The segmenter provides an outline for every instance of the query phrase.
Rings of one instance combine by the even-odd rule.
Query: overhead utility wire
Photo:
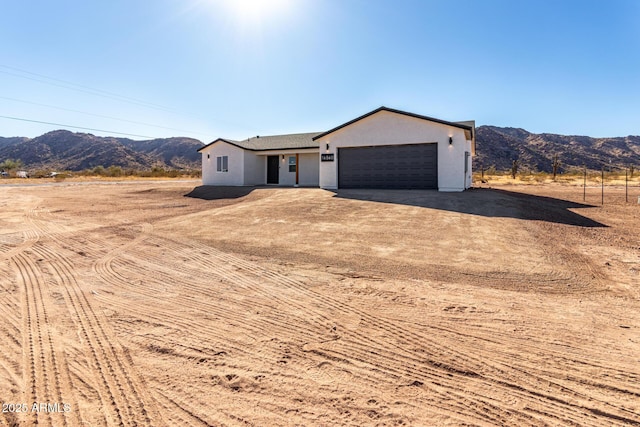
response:
[[[0,64],[0,67],[12,70],[53,81],[64,84],[63,85],[55,84],[39,79],[32,78],[18,74],[0,70],[0,72],[22,78],[38,81],[43,83],[74,90],[106,97],[126,102],[130,102],[138,105],[142,105],[161,110],[164,110],[172,112],[177,112],[168,107],[158,104],[152,103],[142,100],[87,86],[51,77],[45,75],[24,70],[18,68]]]
[[[142,100],[124,96],[78,84],[28,71],[15,67],[0,64],[0,68],[4,68],[44,78],[48,80],[56,81],[64,84],[56,84],[48,81],[0,70],[0,73],[2,73],[51,85],[77,91],[108,98],[115,100],[171,113],[184,117],[189,117],[178,111],[162,105],[150,103]],[[243,124],[239,124],[234,122],[217,120],[235,126],[240,126],[253,131],[257,129],[251,127],[247,127]],[[210,121],[210,117],[200,116],[195,116],[204,118]],[[204,135],[203,133],[198,133]]]
[[[30,77],[6,71],[0,70],[0,73],[2,73],[14,76],[47,84],[53,86],[59,87],[102,97],[116,100],[122,102],[133,104],[154,109],[173,113],[177,113],[177,112],[168,108],[157,106],[144,102],[136,101],[132,101],[118,95],[110,95],[93,89],[87,90],[69,85],[49,82],[41,79]]]
[[[83,114],[92,116],[97,117],[110,119],[124,122],[143,125],[153,127],[164,129],[171,130],[193,134],[204,135],[210,136],[208,134],[181,129],[162,126],[141,122],[103,115],[77,110],[62,107],[39,103],[24,100],[8,97],[0,96],[0,99],[5,99],[7,100],[45,107],[55,109]]]
[[[155,139],[155,137],[144,135],[133,134],[100,129],[84,127],[70,125],[43,121],[29,119],[23,118],[6,116],[0,115],[0,118],[29,122],[44,124],[59,126],[77,129],[88,130],[107,133],[108,134],[114,134],[130,136],[152,139]]]

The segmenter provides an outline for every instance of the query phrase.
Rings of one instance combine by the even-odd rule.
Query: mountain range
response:
[[[201,141],[190,138],[178,137],[140,141],[125,138],[101,137],[86,133],[76,133],[64,130],[56,130],[34,138],[19,137],[5,138],[0,137],[0,162],[9,159],[20,159],[26,169],[33,170],[41,169],[79,171],[98,167],[120,166],[124,169],[149,170],[154,167],[185,170],[200,169],[200,155],[196,150],[204,145]],[[561,170],[586,167],[591,170],[598,170],[603,167],[612,168],[640,167],[640,136],[597,138],[585,136],[569,136],[546,133],[537,134],[518,128],[482,126],[476,128],[476,155],[474,159],[474,170],[494,168],[498,170],[509,170],[516,159],[521,170],[541,171],[550,172],[552,168],[552,159],[556,154],[561,163]]]
[[[518,128],[487,126],[476,127],[476,155],[474,159],[474,170],[479,170],[481,166],[486,169],[493,167],[497,170],[509,170],[514,160],[518,160],[519,168],[523,170],[552,172],[553,157],[557,155],[561,165],[561,171],[586,167],[590,170],[599,170],[604,167],[614,169],[623,169],[631,166],[640,167],[640,136],[615,137],[607,138],[596,138],[585,136],[570,136],[546,133],[537,134]]]
[[[201,141],[190,138],[179,137],[138,141],[125,138],[101,137],[85,133],[76,133],[64,130],[56,130],[31,139],[22,137],[0,138],[0,162],[6,159],[20,159],[26,169],[34,170],[41,169],[77,171],[101,167],[118,166],[124,169],[146,170],[156,167],[185,170],[200,169],[200,154],[196,151],[203,145]]]

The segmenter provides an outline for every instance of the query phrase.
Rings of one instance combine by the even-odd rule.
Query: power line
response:
[[[56,106],[45,104],[29,101],[8,97],[0,96],[0,99],[4,99],[13,101],[55,109],[88,115],[91,116],[110,119],[129,123],[138,124],[153,127],[164,129],[171,130],[193,134],[205,135],[209,136],[209,134],[199,132],[195,132],[187,130],[156,125],[148,123],[118,118],[116,117],[97,114],[83,111]]]
[[[2,73],[51,85],[109,98],[118,100],[123,102],[127,102],[147,107],[171,112],[178,113],[170,108],[162,105],[152,103],[142,100],[87,86],[51,77],[41,74],[32,72],[18,68],[0,64],[0,67],[43,78],[49,80],[57,82],[62,84],[55,84],[44,80],[0,70]]]
[[[154,104],[150,104],[143,101],[133,101],[118,95],[113,95],[106,93],[100,93],[100,91],[91,89],[86,90],[79,87],[75,87],[65,84],[52,83],[45,80],[26,76],[2,70],[0,70],[1,73],[46,84],[57,87],[59,87],[76,91],[115,100],[121,102],[127,103],[157,110],[178,114],[177,112],[166,107],[155,106]]]
[[[0,64],[0,68],[11,70],[30,75],[29,76],[3,70],[0,70],[1,73],[53,86],[85,93],[139,106],[162,111],[184,117],[190,117],[178,111],[165,106],[122,95],[59,79],[41,74],[2,64]],[[252,127],[247,127],[246,124],[241,124],[229,121],[221,120],[217,119],[216,121],[255,131],[256,129]],[[212,118],[198,115],[200,117],[209,120]],[[204,133],[192,132],[190,133],[197,133],[201,135],[209,135]]]
[[[119,132],[115,131],[92,128],[76,126],[64,124],[42,121],[23,118],[13,117],[0,115],[0,118],[21,121],[43,124],[53,125],[58,126],[77,129],[88,130],[110,134],[114,134],[145,138],[152,139],[157,139],[151,136]]]

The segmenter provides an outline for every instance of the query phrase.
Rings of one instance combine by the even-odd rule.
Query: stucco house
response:
[[[451,122],[385,107],[381,107],[325,132],[253,137],[242,141],[219,138],[198,150],[202,155],[202,177],[204,185],[263,185],[308,186],[330,189],[348,188],[435,189],[442,191],[462,191],[470,187],[472,182],[471,158],[475,153],[475,121]]]

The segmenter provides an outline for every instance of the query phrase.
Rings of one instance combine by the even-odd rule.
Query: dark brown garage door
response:
[[[437,176],[437,143],[427,143],[423,144],[393,145],[364,147],[338,148],[338,188],[410,189],[437,189],[438,185]]]

